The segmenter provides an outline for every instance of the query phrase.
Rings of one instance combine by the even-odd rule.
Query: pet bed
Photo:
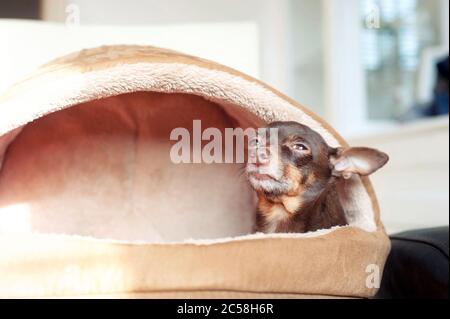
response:
[[[346,145],[345,141],[325,122],[310,111],[261,82],[225,66],[168,50],[138,46],[105,46],[78,52],[52,61],[0,96],[0,297],[7,297],[223,297],[370,297],[375,295],[390,245],[382,224],[376,198],[368,178],[354,177],[340,185],[349,225],[305,234],[252,234],[255,215],[255,197],[242,173],[242,164],[175,164],[170,159],[170,132],[178,126],[192,131],[193,120],[201,120],[202,128],[257,127],[274,120],[293,120],[309,126],[321,134],[331,146]]]

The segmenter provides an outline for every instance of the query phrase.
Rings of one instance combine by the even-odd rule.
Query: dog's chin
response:
[[[281,180],[275,179],[269,176],[265,176],[257,174],[250,174],[248,178],[251,185],[256,191],[263,191],[267,193],[278,194],[286,193],[290,190],[290,185],[289,181],[283,179]]]

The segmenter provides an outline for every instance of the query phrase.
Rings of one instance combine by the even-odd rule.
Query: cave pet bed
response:
[[[0,97],[0,297],[200,297],[242,298],[251,297],[372,297],[377,290],[368,277],[373,269],[382,271],[391,245],[381,222],[376,198],[368,178],[354,177],[341,186],[345,191],[345,206],[349,225],[305,234],[251,234],[254,221],[255,197],[241,173],[242,164],[173,164],[168,156],[174,141],[169,140],[170,131],[177,126],[192,129],[193,119],[202,119],[202,127],[257,127],[274,120],[294,120],[309,126],[321,134],[331,146],[346,145],[345,141],[326,123],[310,111],[261,82],[234,70],[209,61],[167,50],[137,46],[106,46],[82,51],[55,60],[37,70],[32,76],[17,84]]]

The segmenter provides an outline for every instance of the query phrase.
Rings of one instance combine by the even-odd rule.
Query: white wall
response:
[[[44,18],[59,19],[65,15],[61,16],[60,4],[63,3],[67,4],[71,3],[79,6],[81,15],[81,23],[85,25],[92,24],[97,25],[101,24],[116,25],[152,25],[159,24],[166,25],[211,22],[239,22],[253,20],[257,20],[259,15],[258,9],[261,5],[261,0],[248,0],[244,1],[238,0],[172,0],[168,1],[154,0],[130,0],[126,1],[120,0],[45,0],[45,4]]]
[[[442,42],[444,47],[449,51],[449,0],[441,0],[441,28],[442,32],[441,36]]]
[[[258,77],[285,93],[290,94],[289,43],[289,24],[289,0],[172,0],[168,1],[154,0],[57,0],[44,0],[43,9],[43,18],[48,21],[64,21],[66,17],[64,10],[67,3],[75,4],[79,7],[81,25],[146,26],[178,26],[186,24],[202,25],[206,28],[218,23],[251,23],[256,25],[259,34],[258,43]],[[204,43],[225,51],[244,56],[249,54],[246,49],[238,44],[230,45],[231,40],[240,35],[235,33],[228,33],[225,44],[223,38],[211,36]],[[180,38],[188,37],[181,30]]]
[[[169,48],[190,54],[201,56],[238,69],[255,77],[259,76],[258,30],[256,25],[251,23],[218,23],[206,26],[199,24],[164,26],[93,26],[67,27],[61,23],[53,23],[18,20],[0,20],[0,78],[0,92],[5,90],[15,82],[25,77],[39,66],[54,58],[82,49],[107,44],[129,44],[152,45]],[[216,45],[210,45],[210,41],[216,38],[220,39]],[[231,38],[229,34],[235,34]]]
[[[324,90],[325,100],[325,117],[343,136],[349,136],[355,132],[364,131],[367,124],[367,106],[366,87],[361,47],[362,34],[360,4],[359,0],[331,1],[323,0],[324,15],[323,19],[324,23],[324,56],[325,86]]]
[[[374,147],[386,152],[390,156],[390,160],[386,166],[374,174],[371,178],[379,200],[382,214],[382,219],[389,233],[418,228],[449,225],[449,121],[448,117],[428,120],[420,123],[410,124],[386,133],[354,139],[349,142],[353,145],[358,145]]]
[[[293,47],[292,46],[293,54],[292,55],[293,63],[292,67],[294,88],[292,90],[293,98],[297,100],[320,115],[325,117],[324,80],[325,71],[323,64],[324,60],[323,25],[323,8],[322,1],[314,0],[291,0],[291,8],[293,35],[292,39]]]

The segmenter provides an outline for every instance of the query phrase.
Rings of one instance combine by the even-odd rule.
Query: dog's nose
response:
[[[271,153],[269,148],[267,147],[261,147],[263,148],[259,148],[256,153],[256,164],[258,165],[262,165],[268,163],[270,159]]]

